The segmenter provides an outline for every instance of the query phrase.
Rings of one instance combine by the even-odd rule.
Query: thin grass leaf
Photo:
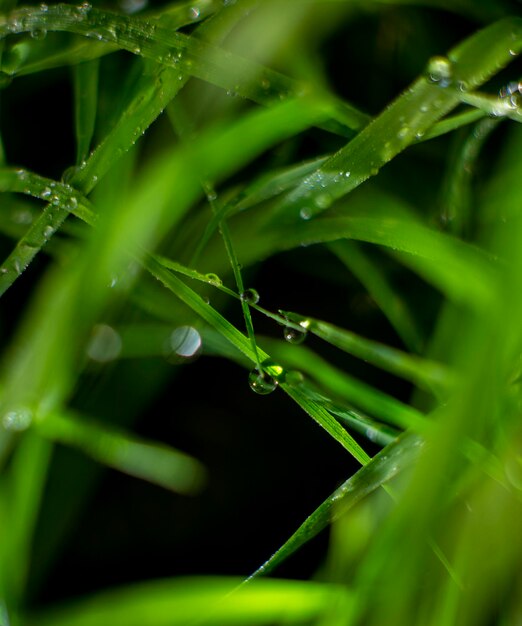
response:
[[[389,282],[381,267],[368,256],[355,241],[344,240],[328,244],[328,248],[336,255],[366,288],[368,292],[395,329],[408,348],[419,353],[424,342],[421,332],[409,306]]]
[[[253,62],[191,37],[140,19],[90,8],[75,7],[59,4],[44,9],[21,9],[12,13],[4,23],[0,23],[0,38],[17,33],[29,32],[39,29],[50,31],[65,31],[85,36],[99,41],[117,44],[120,48],[176,69],[181,76],[192,75],[260,103],[271,103],[275,98],[296,96],[303,89],[298,84],[278,73]],[[337,101],[332,108],[330,118],[352,128],[359,128],[367,123],[367,117],[345,103]]]
[[[3,599],[11,611],[18,612],[24,594],[31,563],[32,541],[45,484],[52,446],[34,433],[28,433],[19,443],[14,453],[9,470],[3,477],[6,503],[6,524],[4,529],[8,531],[9,539],[4,545],[0,553],[3,561],[0,565],[1,588],[6,591]]]
[[[290,312],[282,311],[283,315],[289,320],[301,326],[302,328],[344,351],[398,376],[405,378],[424,388],[435,390],[447,389],[454,382],[447,368],[441,364],[403,352],[392,347],[374,341],[320,320]]]
[[[411,466],[419,456],[422,446],[422,439],[417,435],[409,433],[400,437],[374,456],[368,463],[360,469],[327,498],[305,521],[291,537],[261,566],[246,580],[249,581],[272,572],[290,556],[314,537],[331,523],[340,518],[365,497]]]
[[[378,173],[379,169],[419,138],[443,116],[457,106],[461,100],[461,90],[470,90],[480,85],[513,60],[513,54],[522,51],[522,21],[518,18],[509,18],[488,26],[453,49],[446,58],[434,58],[428,64],[425,75],[419,79],[343,148],[334,155],[281,201],[280,210],[283,214],[303,215],[309,218],[325,210],[336,200],[352,191],[369,178]],[[461,89],[452,89],[449,85],[458,85]]]
[[[198,492],[204,484],[205,471],[202,465],[196,459],[169,446],[149,441],[120,432],[108,429],[107,427],[69,413],[58,414],[54,412],[35,425],[38,432],[48,439],[80,449],[86,454],[101,463],[125,473],[148,481],[180,494],[193,494]]]
[[[404,429],[410,428],[423,430],[426,422],[422,413],[379,390],[341,371],[303,345],[290,345],[286,342],[264,339],[262,345],[267,345],[273,358],[284,365],[286,369],[301,371],[307,375],[323,389],[333,396],[341,398],[367,412],[385,423],[394,425]]]
[[[268,248],[281,250],[293,248],[302,245],[336,241],[346,238],[381,245],[391,250],[403,262],[454,300],[485,308],[494,307],[496,296],[496,270],[491,260],[479,249],[456,239],[415,222],[395,218],[391,215],[376,217],[360,217],[355,215],[348,217],[336,217],[316,219],[299,223],[285,229],[278,228],[273,241],[271,232],[263,243]],[[349,205],[351,214],[355,213],[354,208]]]
[[[30,616],[27,626],[98,626],[102,624],[124,624],[128,626],[172,626],[189,626],[197,624],[212,626],[259,626],[277,623],[300,624],[316,619],[331,606],[341,602],[349,606],[351,597],[344,587],[319,583],[281,580],[259,581],[243,589],[237,589],[238,579],[187,578],[183,579],[153,581],[98,594],[65,606]]]
[[[76,154],[76,159],[77,165],[81,163],[87,158],[93,137],[96,117],[98,96],[98,85],[99,63],[98,58],[88,62],[75,65],[73,69],[75,105],[75,126],[77,147]]]

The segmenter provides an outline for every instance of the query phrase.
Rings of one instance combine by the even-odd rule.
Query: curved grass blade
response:
[[[296,97],[304,88],[282,75],[245,58],[240,57],[210,44],[167,28],[141,19],[94,9],[82,4],[78,7],[60,4],[43,9],[39,8],[23,9],[12,12],[0,26],[0,38],[37,29],[49,31],[65,31],[85,36],[99,41],[117,44],[120,48],[176,69],[181,76],[192,75],[256,102],[269,103],[278,98]],[[368,122],[368,117],[345,103],[336,101],[332,109],[331,119],[354,129],[360,128]]]
[[[351,596],[344,586],[311,582],[283,580],[256,581],[244,589],[236,589],[241,580],[229,578],[184,578],[151,581],[96,594],[91,597],[29,616],[26,623],[30,626],[98,626],[105,624],[132,626],[193,626],[197,624],[203,626],[270,626],[274,624],[301,624],[314,622],[332,606],[342,603],[348,607],[351,601]]]
[[[454,300],[487,308],[494,306],[496,290],[496,268],[487,255],[477,248],[445,234],[412,221],[407,221],[384,214],[378,217],[360,217],[355,214],[355,207],[349,206],[354,216],[347,217],[323,218],[301,222],[285,229],[278,228],[273,240],[268,236],[264,245],[273,249],[290,249],[301,245],[337,241],[343,238],[367,242],[384,246],[400,257],[401,261],[419,273]]]
[[[261,566],[249,577],[247,581],[270,573],[295,552],[315,536],[328,525],[345,514],[355,505],[365,497],[380,487],[413,464],[418,457],[422,447],[422,439],[417,435],[410,433],[406,433],[375,455],[370,462],[359,470],[334,492],[312,513],[292,536]]]
[[[295,313],[283,311],[283,315],[289,320],[297,324],[307,331],[319,337],[334,346],[344,351],[398,376],[402,377],[413,382],[419,386],[434,390],[446,389],[453,383],[452,378],[447,368],[441,364],[403,352],[397,349],[366,338],[317,319],[300,315]]]
[[[367,255],[355,241],[344,240],[331,243],[327,246],[346,266],[365,287],[368,292],[395,329],[407,347],[416,352],[420,352],[424,341],[420,330],[407,304],[397,291],[390,284],[380,266]]]
[[[180,494],[195,494],[203,487],[205,471],[202,465],[195,459],[169,446],[153,442],[143,440],[135,436],[111,430],[104,426],[68,413],[53,413],[35,424],[37,432],[50,440],[78,448],[99,462],[123,472],[148,481]]]
[[[428,63],[425,76],[420,78],[352,140],[305,180],[280,203],[280,211],[286,214],[303,215],[309,218],[325,210],[336,200],[350,192],[379,171],[387,163],[430,129],[438,120],[461,102],[461,94],[480,85],[513,60],[513,54],[522,51],[522,18],[509,18],[490,25],[470,37],[451,51],[446,59],[434,59]],[[460,89],[449,88],[458,85]]]

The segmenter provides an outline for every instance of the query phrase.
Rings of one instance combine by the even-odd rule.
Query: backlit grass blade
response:
[[[441,364],[418,357],[366,338],[323,321],[289,312],[283,312],[284,316],[290,321],[299,325],[304,329],[342,350],[389,372],[407,379],[423,387],[434,390],[447,389],[452,382],[452,378],[446,367]]]
[[[77,148],[76,157],[77,164],[81,163],[87,158],[91,144],[94,131],[96,116],[98,96],[98,85],[99,63],[98,59],[76,65],[73,69],[75,104],[75,124]]]
[[[402,436],[378,453],[364,466],[360,469],[323,502],[306,520],[290,538],[260,567],[252,574],[248,580],[270,573],[301,547],[314,537],[328,525],[346,513],[356,504],[369,494],[412,465],[419,456],[422,446],[422,440],[416,435],[410,433]]]
[[[0,589],[4,590],[5,595],[4,599],[11,610],[17,613],[20,608],[30,570],[31,561],[32,541],[45,484],[52,446],[36,434],[30,433],[21,440],[14,453],[8,471],[2,476],[6,506],[2,541],[1,558]]]
[[[378,173],[379,169],[425,133],[444,115],[457,106],[461,99],[459,89],[449,88],[452,84],[466,91],[479,86],[513,60],[513,53],[518,53],[522,48],[522,20],[518,18],[509,18],[493,24],[476,33],[452,50],[446,58],[434,58],[428,63],[425,76],[420,78],[344,147],[307,178],[281,202],[280,210],[286,214],[305,215],[309,218],[325,210],[336,200],[350,192],[370,177]]]
[[[205,470],[199,462],[188,455],[168,446],[154,442],[143,440],[135,436],[111,430],[105,426],[71,414],[62,414],[52,413],[36,425],[37,431],[50,440],[78,448],[98,462],[128,474],[154,483],[172,491],[184,494],[197,493],[203,485],[205,477]]]
[[[257,581],[246,587],[237,590],[240,579],[212,578],[187,578],[171,580],[158,580],[134,585],[101,593],[79,601],[29,616],[25,622],[30,626],[99,626],[103,624],[121,624],[127,626],[191,626],[197,624],[205,626],[271,626],[275,624],[301,624],[316,620],[331,607],[341,603],[346,607],[350,606],[351,594],[342,586],[318,583],[284,580]]]
[[[121,48],[176,69],[180,75],[189,74],[260,103],[269,103],[275,98],[296,96],[303,88],[281,74],[185,34],[174,32],[163,26],[120,14],[105,12],[82,5],[78,7],[60,4],[43,9],[22,9],[12,13],[4,23],[0,23],[0,38],[16,33],[30,32],[36,29],[71,32],[104,42],[115,43]],[[367,117],[345,103],[339,103],[333,108],[331,119],[337,119],[358,129],[367,122]]]
[[[347,240],[330,243],[328,247],[347,267],[366,288],[368,292],[386,316],[404,342],[406,346],[415,352],[419,352],[424,342],[419,327],[409,306],[389,282],[384,272],[378,263],[374,262],[369,255],[365,254],[357,242]]]

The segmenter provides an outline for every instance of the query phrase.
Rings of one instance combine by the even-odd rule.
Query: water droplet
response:
[[[299,214],[301,219],[306,220],[310,220],[313,215],[313,214],[312,210],[308,207],[302,207]]]
[[[37,40],[41,40],[45,38],[48,32],[44,29],[39,28],[35,28],[30,31],[30,35],[33,39]]]
[[[147,0],[120,0],[119,4],[123,12],[129,14],[133,14],[145,8],[148,4]]]
[[[298,386],[304,382],[304,377],[302,373],[295,370],[293,370],[286,373],[285,380],[286,383],[292,386]]]
[[[78,206],[78,201],[76,197],[75,196],[71,196],[68,201],[67,204],[67,209],[70,211],[74,211]]]
[[[516,50],[510,49],[509,52],[510,55],[514,57],[517,56],[518,56],[518,52]]]
[[[80,172],[81,168],[80,166],[72,166],[68,168],[63,172],[61,179],[64,184],[66,184],[70,185],[76,175]]]
[[[95,361],[102,363],[109,362],[117,358],[121,351],[122,343],[121,338],[115,329],[108,325],[104,324],[98,324],[93,329],[86,351],[89,358]]]
[[[407,126],[403,126],[398,132],[397,137],[400,139],[404,139],[408,136],[410,132],[410,128]]]
[[[278,384],[277,380],[265,372],[263,371],[259,371],[256,367],[249,375],[248,381],[251,389],[256,393],[260,395],[267,395],[273,392],[276,388]]]
[[[2,425],[7,430],[19,432],[27,429],[30,425],[33,418],[32,411],[25,407],[23,407],[8,411],[2,416]]]
[[[217,286],[222,286],[223,283],[220,277],[213,273],[207,273],[205,276],[209,283],[214,285]]]
[[[196,19],[200,17],[200,9],[196,7],[191,7],[189,10],[189,15],[190,19]]]
[[[242,301],[248,303],[246,304],[254,305],[258,303],[260,299],[259,293],[254,289],[250,288],[243,292],[240,296]]]
[[[305,339],[308,333],[306,329],[300,330],[289,326],[284,328],[284,339],[288,342],[295,345],[301,344]]]
[[[43,233],[45,239],[48,239],[53,235],[54,231],[53,227],[49,225],[44,228]]]
[[[60,198],[57,194],[53,194],[49,199],[49,202],[54,205],[56,206],[60,205]]]
[[[499,90],[499,97],[502,102],[501,104],[509,109],[516,109],[522,106],[522,81],[518,82],[512,81]]]
[[[51,193],[51,189],[49,187],[45,187],[42,191],[40,195],[40,196],[42,199],[46,199],[50,197],[52,192]]]
[[[434,56],[429,60],[426,71],[427,78],[430,82],[434,83],[443,88],[447,87],[451,84],[453,69],[451,61],[448,58],[440,56]]]
[[[180,326],[173,331],[166,343],[164,352],[166,357],[169,362],[174,363],[188,362],[196,359],[200,354],[202,350],[202,341],[200,333],[194,327],[188,326]]]
[[[92,8],[92,5],[88,2],[84,2],[77,6],[77,11],[81,13],[82,14],[86,14],[90,12]]]

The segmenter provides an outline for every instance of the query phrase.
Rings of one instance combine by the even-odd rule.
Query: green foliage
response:
[[[127,1],[111,7],[60,4],[18,7],[11,1],[0,4],[0,97],[6,98],[67,68],[72,95],[71,127],[76,147],[60,180],[10,161],[10,124],[22,135],[24,115],[0,121],[0,206],[2,319],[14,334],[5,336],[0,374],[0,626],[122,624],[309,624],[341,626],[515,624],[522,618],[520,587],[522,477],[520,372],[522,348],[522,222],[520,209],[522,90],[516,59],[522,49],[522,20],[507,0],[396,2],[250,0],[174,2],[151,8]],[[84,599],[42,608],[32,598],[50,563],[37,563],[39,527],[46,515],[65,517],[88,498],[95,465],[78,482],[72,502],[51,503],[55,475],[68,469],[55,451],[70,446],[98,463],[186,496],[200,493],[213,478],[201,460],[175,446],[131,432],[139,417],[156,410],[166,381],[176,385],[174,370],[199,358],[232,362],[250,372],[229,380],[224,396],[248,385],[261,396],[281,389],[305,420],[309,417],[362,467],[329,495],[278,550],[249,577],[165,579],[103,591]],[[329,81],[327,62],[342,68],[343,81],[356,81],[351,61],[328,47],[343,28],[358,28],[358,21],[380,25],[383,51],[397,35],[387,21],[419,25],[420,34],[382,64],[413,81],[404,91],[390,86],[373,116],[341,96]],[[314,581],[260,580],[331,524],[330,546]],[[290,272],[283,259],[293,259],[308,286],[301,310],[253,288],[265,268]],[[379,323],[357,329],[345,294],[357,289],[370,299]],[[426,26],[435,14],[451,22],[454,12],[468,25],[467,36],[451,47],[442,28]],[[91,388],[93,374],[125,391],[120,410],[113,411],[110,394]],[[155,379],[142,378],[124,364],[151,359]],[[284,331],[284,340],[257,333],[257,324]],[[45,540],[58,551],[61,540],[58,523]],[[365,85],[371,92],[373,64],[364,60]],[[334,306],[317,305],[334,291]],[[250,404],[263,407],[263,399],[252,393]],[[300,429],[292,428],[293,445],[300,441]]]

